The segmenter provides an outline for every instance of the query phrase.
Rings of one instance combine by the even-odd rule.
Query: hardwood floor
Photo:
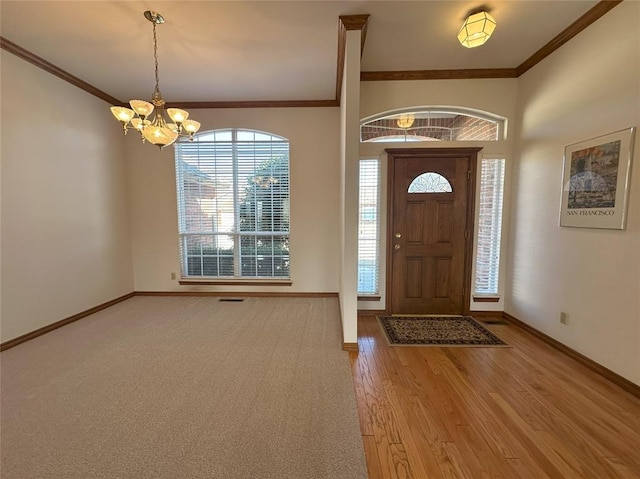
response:
[[[640,400],[529,334],[512,325],[504,324],[487,325],[490,329],[514,347],[508,348],[389,347],[374,316],[361,313],[359,317],[359,353],[350,353],[362,433],[370,479],[385,478],[529,478],[533,479],[554,478],[640,478]]]

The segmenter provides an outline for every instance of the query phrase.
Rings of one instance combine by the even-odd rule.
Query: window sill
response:
[[[358,295],[357,300],[360,301],[379,301],[381,300],[381,296],[377,295]]]
[[[216,279],[209,278],[205,279],[198,279],[182,278],[179,282],[180,285],[240,285],[247,286],[245,285],[258,286],[291,286],[293,282],[289,279],[228,279],[224,278]]]
[[[473,302],[490,302],[495,303],[499,302],[501,298],[496,296],[473,296]]]

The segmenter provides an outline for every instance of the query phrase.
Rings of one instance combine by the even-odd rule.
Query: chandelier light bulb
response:
[[[113,106],[115,107],[111,107],[111,111],[115,118],[119,120],[122,124],[124,133],[126,136],[128,130],[127,126],[130,121],[135,115],[134,111],[124,107],[119,107]]]
[[[195,134],[199,129],[201,125],[199,122],[192,120],[185,120],[183,123],[183,128],[191,135]],[[192,141],[192,136],[191,139]]]
[[[127,123],[132,119],[135,114],[133,110],[123,107],[111,107],[111,110],[114,116],[120,121]]]
[[[139,118],[132,118],[131,120],[131,124],[136,130],[141,131],[145,125],[151,123],[147,120],[143,120]]]
[[[185,121],[188,118],[189,114],[187,111],[176,108],[169,108],[168,107],[167,112],[169,116],[175,123],[179,125]]]
[[[145,139],[152,144],[156,145],[162,148],[171,144],[175,142],[178,137],[178,133],[172,130],[166,126],[158,126],[153,124],[145,127],[142,132]]]
[[[139,117],[143,119],[151,115],[154,109],[153,104],[142,100],[131,100],[129,103],[132,108]]]

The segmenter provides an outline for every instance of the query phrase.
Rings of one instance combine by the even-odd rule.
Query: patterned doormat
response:
[[[498,347],[508,347],[510,346],[470,316],[377,316],[384,331],[390,346],[429,346],[452,347],[481,347],[485,346]]]

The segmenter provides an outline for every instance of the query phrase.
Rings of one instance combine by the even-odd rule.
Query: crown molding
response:
[[[119,100],[97,88],[38,56],[10,41],[5,38],[0,36],[0,48],[38,67],[47,72],[52,74],[73,85],[105,101],[114,105],[119,105],[123,104]]]
[[[344,72],[344,65],[346,50],[346,33],[350,30],[361,30],[361,56],[364,49],[368,24],[369,14],[361,14],[359,15],[343,15],[339,17],[338,47],[337,58],[337,66],[336,87],[335,98],[339,106],[341,99],[342,87]]]
[[[327,100],[275,100],[253,101],[205,101],[201,102],[197,101],[187,102],[168,102],[166,107],[174,107],[188,110],[193,109],[199,109],[250,108],[290,108],[313,107],[334,107],[339,106],[338,100],[333,99]]]
[[[622,2],[622,0],[602,0],[569,26],[516,68],[517,76],[519,77],[581,32]]]
[[[339,16],[340,25],[347,30],[365,30],[368,23],[369,14],[360,14],[356,15],[343,15]]]
[[[503,69],[470,69],[448,70],[420,70],[398,71],[381,71],[361,72],[360,77],[361,81],[389,81],[398,80],[402,81],[413,80],[433,80],[456,79],[498,78],[516,78],[516,68],[505,68]]]

